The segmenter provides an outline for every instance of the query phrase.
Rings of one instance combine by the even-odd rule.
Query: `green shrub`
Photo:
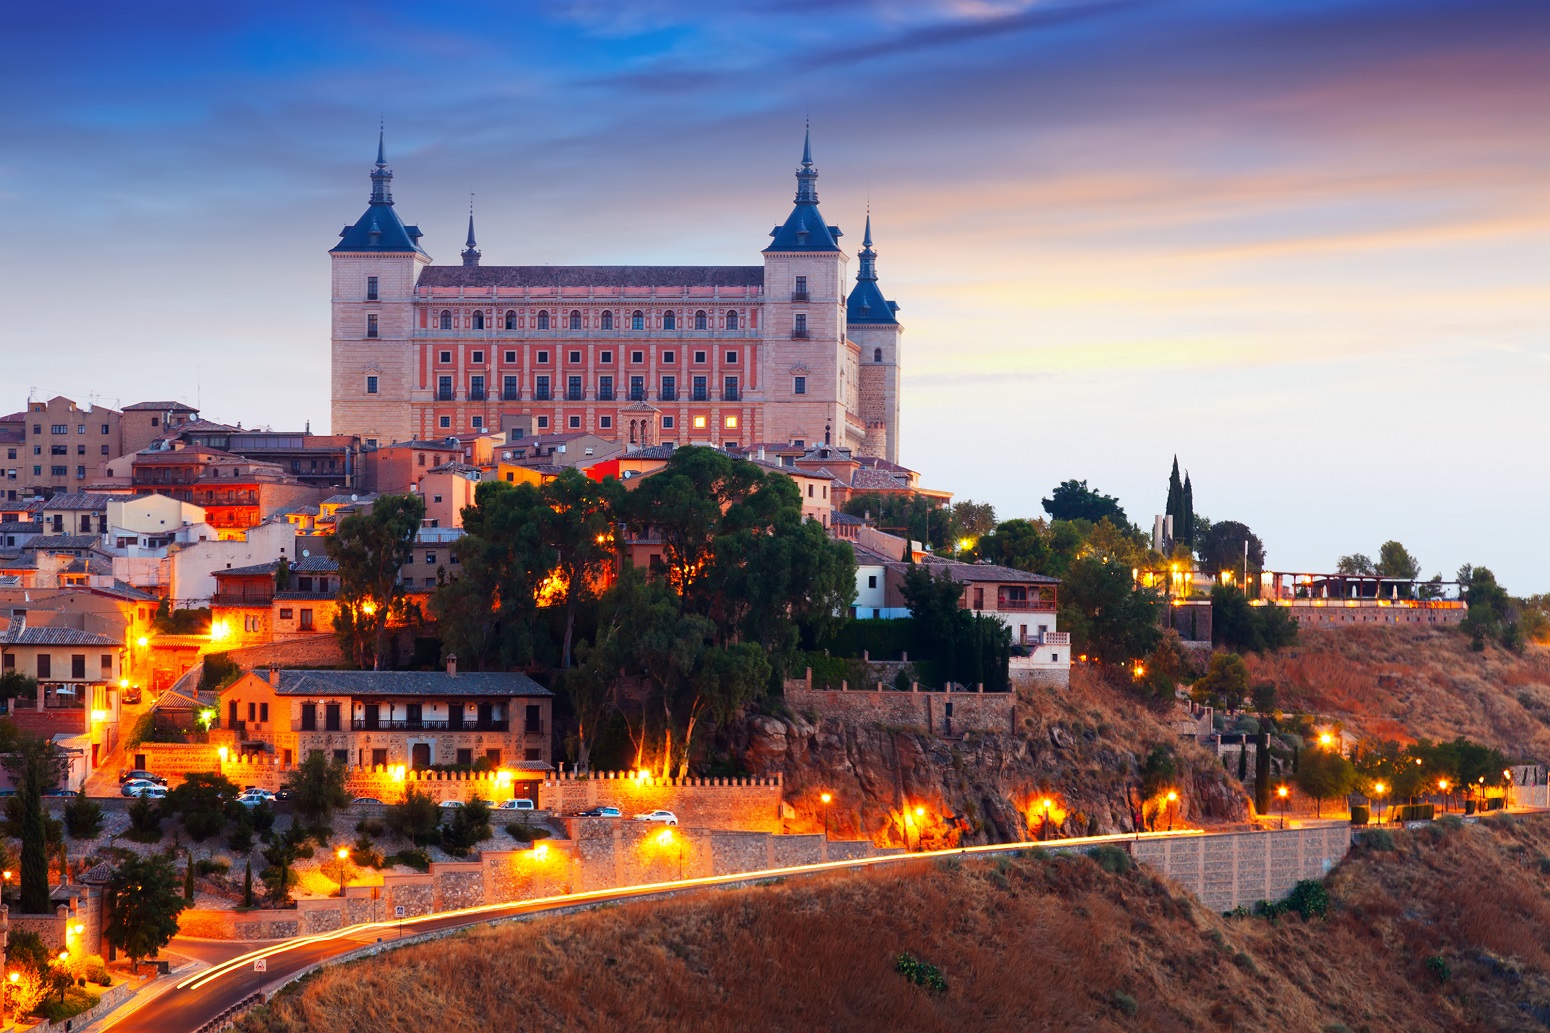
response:
[[[520,842],[534,842],[551,837],[552,833],[546,828],[515,824],[509,824],[504,827],[513,838]]]
[[[1327,889],[1320,880],[1308,879],[1297,882],[1285,901],[1288,909],[1296,912],[1306,919],[1317,916],[1322,917],[1327,915],[1330,907],[1330,899]]]
[[[162,811],[159,803],[144,797],[135,800],[128,809],[131,826],[125,835],[131,840],[142,843],[151,843],[160,841],[162,837]]]
[[[431,861],[430,855],[424,850],[416,848],[410,848],[398,852],[384,858],[384,865],[402,864],[421,872],[428,872]]]
[[[83,840],[94,839],[99,835],[102,825],[102,809],[100,805],[86,797],[83,790],[66,805],[63,812],[67,833],[72,839]]]
[[[74,986],[64,989],[62,1000],[52,995],[34,1010],[34,1014],[47,1019],[51,1022],[63,1022],[85,1011],[99,1003],[101,997]]]
[[[195,871],[199,876],[208,877],[218,875],[224,875],[231,869],[228,861],[211,858],[195,861]]]
[[[1122,1012],[1128,1017],[1134,1017],[1139,1010],[1139,1006],[1135,998],[1124,991],[1114,990],[1110,996],[1110,1002],[1113,1007]]]
[[[928,992],[936,994],[946,993],[947,983],[940,969],[936,966],[906,952],[897,955],[895,969],[909,981],[925,988]]]
[[[1366,848],[1376,851],[1393,851],[1395,847],[1395,841],[1392,833],[1384,829],[1370,829],[1361,833],[1361,841]]]
[[[1105,845],[1089,849],[1086,853],[1091,858],[1106,872],[1116,875],[1124,874],[1130,871],[1133,866],[1133,862],[1129,853],[1121,847],[1110,845]]]
[[[1240,951],[1233,956],[1233,963],[1242,969],[1252,974],[1258,974],[1258,969],[1254,960],[1249,954]]]
[[[1445,958],[1439,954],[1427,956],[1424,962],[1426,969],[1441,983],[1447,982],[1451,977],[1451,967]]]

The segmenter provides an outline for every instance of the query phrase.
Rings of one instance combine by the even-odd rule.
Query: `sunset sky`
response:
[[[379,118],[385,121],[398,210],[439,263],[456,263],[472,191],[485,264],[757,264],[770,228],[789,212],[804,118],[811,118],[822,208],[853,254],[870,199],[882,285],[906,324],[902,458],[933,486],[994,503],[1000,516],[1039,515],[1039,497],[1070,476],[1118,496],[1140,526],[1163,508],[1172,455],[1192,472],[1198,513],[1247,523],[1264,538],[1271,568],[1314,571],[1398,537],[1431,573],[1484,563],[1516,594],[1550,591],[1550,485],[1541,459],[1550,411],[1550,6],[1542,0],[1320,2],[940,0],[936,2],[400,2],[364,5],[187,3],[36,5],[8,10],[0,130],[0,215],[8,240],[1,279],[0,412],[21,408],[29,391],[115,405],[162,397],[197,401],[212,420],[325,430],[328,417],[328,247],[364,207]]]

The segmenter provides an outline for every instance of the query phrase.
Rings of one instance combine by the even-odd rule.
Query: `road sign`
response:
[[[405,916],[405,905],[395,905],[394,912],[395,917],[401,919]]]
[[[254,959],[253,966],[253,970],[257,973],[263,973],[267,971],[267,959],[263,958]]]

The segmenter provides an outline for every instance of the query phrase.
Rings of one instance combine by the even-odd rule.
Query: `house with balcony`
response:
[[[237,733],[243,752],[269,752],[286,766],[317,752],[354,768],[398,767],[421,771],[436,766],[472,767],[476,764],[514,772],[517,780],[539,780],[551,769],[552,693],[520,672],[458,672],[453,658],[445,671],[274,670],[247,674],[222,692],[219,709],[221,725]]]
[[[337,608],[336,597],[340,586],[337,563],[326,556],[306,555],[289,564],[283,586],[279,580],[279,561],[216,570],[211,573],[218,586],[210,601],[213,640],[226,648],[303,638],[319,633],[331,633]]]
[[[87,773],[112,751],[119,723],[118,687],[124,650],[122,642],[101,634],[64,626],[31,626],[25,614],[13,612],[4,630],[0,630],[0,673],[14,671],[36,678],[35,692],[9,702],[8,716],[26,731],[54,739],[64,750],[77,752],[85,761]]]

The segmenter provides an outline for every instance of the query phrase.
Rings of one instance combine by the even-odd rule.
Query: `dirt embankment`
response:
[[[409,1033],[432,1028],[452,1033],[505,1029],[650,1033],[691,1029],[705,1033],[806,1029],[868,1031],[1128,1030],[1455,1031],[1543,1030],[1550,1024],[1550,960],[1543,931],[1550,926],[1550,817],[1457,824],[1396,837],[1395,849],[1358,849],[1327,880],[1333,906],[1327,918],[1222,918],[1147,871],[1107,871],[1088,856],[930,862],[602,910],[488,930],[325,971],[240,1024],[241,1033]],[[908,982],[895,968],[903,951],[939,967],[947,986],[939,995]]]
[[[784,773],[786,801],[798,811],[788,830],[821,830],[826,820],[820,794],[829,792],[828,823],[835,836],[872,838],[875,842],[914,845],[922,831],[916,827],[912,809],[924,807],[924,844],[949,842],[948,819],[959,818],[969,827],[960,836],[964,843],[1009,842],[1029,838],[1029,822],[1042,822],[1041,799],[1053,801],[1052,815],[1064,836],[1132,830],[1128,792],[1139,785],[1139,767],[1155,744],[1166,744],[1174,750],[1178,771],[1173,781],[1183,797],[1173,817],[1211,824],[1242,822],[1247,816],[1247,797],[1207,751],[1181,740],[1148,708],[1124,691],[1106,685],[1091,671],[1077,670],[1070,689],[1035,688],[1019,694],[1017,734],[971,733],[959,738],[943,738],[909,730],[799,712],[749,718],[733,746],[745,768],[759,774]]]
[[[1275,681],[1283,709],[1309,711],[1337,718],[1358,735],[1401,740],[1421,737],[1447,741],[1459,736],[1500,748],[1516,759],[1550,762],[1550,648],[1531,644],[1519,655],[1492,646],[1483,652],[1470,651],[1467,637],[1454,628],[1376,627],[1335,630],[1303,629],[1295,646],[1272,655],[1247,658],[1253,682]]]

